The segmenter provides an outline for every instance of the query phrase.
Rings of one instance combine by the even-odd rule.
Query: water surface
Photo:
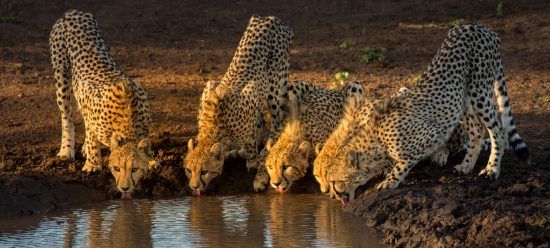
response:
[[[51,215],[4,219],[0,219],[0,247],[163,247],[379,247],[380,234],[365,226],[364,219],[342,213],[340,203],[325,196],[308,194],[299,195],[295,194],[260,194],[256,195],[208,196],[197,198],[190,197],[174,199],[119,201],[115,200]]]

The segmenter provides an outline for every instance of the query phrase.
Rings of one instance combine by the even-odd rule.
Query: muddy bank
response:
[[[429,165],[422,165],[415,167],[403,185],[397,189],[380,191],[368,190],[345,208],[346,211],[366,218],[368,226],[379,228],[387,234],[384,242],[399,247],[415,247],[419,246],[440,247],[548,247],[550,238],[550,157],[543,149],[537,152],[543,152],[534,165],[522,165],[510,154],[504,157],[501,176],[497,181],[491,182],[475,176],[486,162],[482,159],[477,165],[473,175],[462,176],[451,173],[454,165],[460,160],[443,167],[436,167]]]

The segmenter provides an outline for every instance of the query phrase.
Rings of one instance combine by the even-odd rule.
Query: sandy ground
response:
[[[47,40],[51,26],[67,9],[76,8],[93,13],[98,20],[113,56],[122,69],[144,85],[150,97],[153,115],[152,138],[156,156],[164,166],[147,177],[138,189],[143,197],[151,195],[186,195],[186,181],[181,165],[187,139],[197,134],[196,117],[200,93],[206,81],[221,78],[227,67],[249,18],[253,14],[278,16],[294,29],[295,35],[291,58],[291,80],[304,80],[327,86],[338,71],[349,71],[350,79],[362,81],[371,96],[377,97],[395,91],[400,87],[411,83],[425,69],[446,35],[449,23],[457,20],[481,22],[500,34],[502,41],[502,52],[508,88],[516,124],[533,152],[533,165],[520,165],[511,153],[505,156],[500,180],[489,183],[474,176],[459,176],[452,173],[452,163],[445,167],[418,166],[398,190],[366,193],[345,209],[366,218],[368,224],[379,228],[388,234],[385,241],[398,246],[432,245],[451,246],[548,246],[550,223],[549,177],[550,117],[550,2],[542,0],[504,1],[501,18],[497,13],[498,1],[241,1],[169,1],[165,0],[133,1],[87,1],[1,0],[0,5],[0,163],[0,214],[26,214],[47,211],[80,203],[115,197],[111,177],[106,171],[88,176],[79,172],[85,160],[79,156],[76,162],[68,163],[54,159],[60,140],[59,112],[55,102],[54,87]],[[229,161],[226,171],[212,187],[214,193],[252,192],[253,172],[246,172],[242,161]],[[362,47],[387,48],[384,61],[365,62],[358,60]],[[316,185],[309,179],[293,188],[295,192],[314,192]],[[78,147],[84,138],[83,122],[76,114]],[[338,46],[349,38],[356,44],[346,50]],[[477,170],[486,162],[480,160]]]

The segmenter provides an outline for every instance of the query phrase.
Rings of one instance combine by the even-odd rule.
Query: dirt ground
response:
[[[53,80],[48,47],[48,34],[53,23],[68,9],[75,8],[93,13],[101,26],[104,36],[118,65],[145,87],[149,95],[153,113],[152,138],[157,157],[164,166],[144,179],[138,189],[142,197],[153,195],[186,195],[182,158],[186,151],[186,140],[197,133],[196,116],[201,91],[207,80],[220,79],[227,68],[249,18],[253,14],[278,16],[293,28],[295,36],[291,57],[291,80],[304,80],[328,86],[337,72],[348,71],[351,79],[362,81],[371,96],[377,97],[394,91],[410,83],[425,69],[446,35],[450,23],[476,21],[488,26],[501,35],[503,60],[515,121],[521,134],[529,145],[533,156],[531,165],[521,165],[510,153],[505,156],[500,180],[487,182],[472,175],[459,176],[452,173],[452,165],[435,169],[429,165],[416,167],[405,183],[398,190],[365,193],[345,209],[366,218],[368,225],[380,228],[388,234],[385,242],[398,246],[547,246],[550,239],[550,140],[550,2],[543,0],[526,0],[504,1],[501,10],[497,11],[498,1],[430,1],[424,0],[402,1],[232,1],[182,1],[152,0],[118,1],[90,0],[84,1],[0,0],[0,215],[27,214],[47,211],[76,204],[116,197],[111,177],[106,170],[98,174],[86,175],[79,171],[85,161],[80,156],[73,164],[54,159],[60,140],[59,112],[55,102]],[[247,172],[242,161],[229,161],[226,171],[212,187],[214,193],[252,192],[253,172]],[[363,47],[387,48],[384,61],[365,62],[358,60]],[[84,139],[82,118],[76,114],[76,130],[78,150]],[[297,192],[311,192],[316,190],[314,182],[309,179],[292,189]],[[353,40],[354,45],[346,49],[338,47],[346,40]],[[476,169],[485,163],[481,160]]]

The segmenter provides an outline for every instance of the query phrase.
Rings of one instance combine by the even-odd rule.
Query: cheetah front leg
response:
[[[74,124],[72,118],[72,108],[71,104],[72,92],[71,81],[68,73],[69,69],[68,61],[59,51],[55,50],[52,55],[52,61],[54,69],[54,77],[56,80],[56,92],[57,104],[61,113],[61,125],[62,135],[60,149],[57,155],[59,157],[71,161],[75,160],[75,141]]]
[[[394,166],[391,172],[387,174],[384,181],[377,185],[377,190],[384,189],[392,189],[397,188],[402,181],[403,181],[410,171],[420,160],[419,159],[417,160],[409,160],[399,161],[396,166]]]
[[[252,169],[258,168],[258,161],[257,146],[254,144],[247,143],[238,151],[238,155],[242,158],[246,160],[246,166],[249,172]]]
[[[264,148],[260,153],[259,158],[259,164],[255,178],[253,185],[256,192],[260,192],[264,191],[269,183],[270,178],[266,168],[265,165],[265,158],[266,158],[268,154],[267,149]]]
[[[62,137],[60,149],[57,155],[59,157],[70,161],[74,161],[75,157],[75,150],[74,152],[75,144],[75,136],[74,125],[71,118],[71,112],[69,109],[68,112],[62,112],[61,116],[62,120]]]
[[[86,152],[86,160],[85,164],[81,170],[90,173],[88,172],[93,172],[101,170],[101,148],[100,143],[97,139],[95,133],[88,130],[86,130],[86,134],[85,143],[83,149],[84,152]]]

